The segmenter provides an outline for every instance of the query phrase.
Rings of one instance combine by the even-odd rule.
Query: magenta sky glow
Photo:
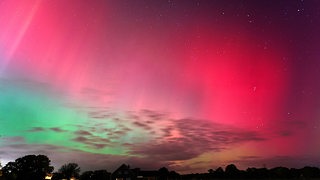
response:
[[[77,161],[84,169],[105,168],[112,170],[120,164],[127,163],[144,168],[156,168],[166,166],[179,172],[201,172],[231,163],[243,168],[250,166],[279,166],[300,167],[306,165],[319,165],[319,114],[320,86],[317,79],[320,74],[319,52],[320,4],[316,0],[272,1],[211,1],[207,0],[163,1],[130,0],[110,1],[61,1],[30,0],[12,1],[0,1],[0,126],[0,160],[2,164],[28,153],[43,153],[49,156],[56,166],[71,161]]]

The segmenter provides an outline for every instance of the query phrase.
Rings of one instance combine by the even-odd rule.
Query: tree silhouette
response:
[[[169,174],[169,170],[165,167],[163,167],[158,170],[160,178],[159,176],[159,179],[162,180],[166,180],[167,179]]]
[[[2,166],[0,161],[0,178],[2,175]]]
[[[288,168],[284,167],[276,167],[271,169],[270,170],[270,175],[271,177],[284,178],[290,178],[290,170]]]
[[[9,180],[17,179],[17,176],[18,172],[17,167],[15,162],[9,162],[2,168],[3,176],[4,176]]]
[[[63,177],[69,179],[73,177],[77,178],[79,177],[80,169],[80,168],[77,163],[70,163],[62,165],[60,169],[57,171],[63,175]]]
[[[93,171],[86,171],[82,173],[80,177],[80,180],[91,180],[93,175]]]
[[[217,177],[222,178],[224,175],[224,169],[223,171],[222,167],[218,167],[214,172],[214,175]]]
[[[214,172],[214,170],[213,169],[209,169],[208,172],[209,174],[213,174]]]
[[[51,179],[52,180],[60,180],[64,178],[62,174],[57,172],[56,172],[54,173],[53,174],[53,175]]]
[[[13,162],[6,163],[8,164],[2,168],[3,174],[7,179],[26,180],[43,180],[47,174],[47,173],[51,173],[53,171],[53,167],[51,166],[50,165],[50,161],[48,157],[44,155],[27,155],[25,156],[17,159]]]
[[[233,178],[237,177],[240,173],[240,172],[237,167],[233,164],[231,164],[227,166],[225,170],[226,177],[227,176]]]
[[[306,178],[313,178],[320,177],[320,170],[318,169],[320,168],[307,166],[303,168],[299,171],[301,171],[301,175]]]
[[[247,168],[246,173],[246,177],[251,178],[267,178],[269,177],[268,170],[265,168]]]
[[[170,180],[171,179],[172,180],[179,179],[180,175],[179,173],[178,175],[178,173],[174,171],[170,171],[168,176]]]

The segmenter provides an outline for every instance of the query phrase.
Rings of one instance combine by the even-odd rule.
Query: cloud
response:
[[[195,119],[180,119],[172,121],[175,122],[169,126],[162,128],[163,136],[146,143],[130,145],[130,154],[136,154],[160,161],[166,161],[189,160],[195,158],[203,153],[211,151],[220,151],[236,144],[252,141],[262,141],[267,140],[258,133],[253,131],[249,131],[207,121]]]
[[[39,132],[47,130],[46,129],[42,127],[34,127],[31,129],[27,131],[30,132]]]
[[[25,141],[24,137],[20,136],[14,136],[12,137],[4,137],[0,138],[0,141],[1,139],[2,143],[7,144],[14,144],[21,143],[25,143]]]
[[[107,147],[115,147],[119,146],[119,142],[121,138],[127,134],[127,131],[130,131],[131,129],[124,126],[120,126],[116,128],[118,129],[112,128],[107,128],[103,127],[99,128],[99,126],[95,127],[87,127],[83,126],[78,130],[73,133],[74,136],[70,139],[71,141],[76,142],[90,149],[98,150]]]
[[[259,156],[240,156],[239,158],[243,160],[254,160],[261,159],[261,157]]]
[[[81,143],[90,148],[96,149],[100,149],[105,148],[105,147],[110,145],[110,140],[106,138],[102,138],[97,136],[93,136],[91,135],[89,136],[78,136],[72,139],[71,140],[75,142]]]
[[[143,109],[139,112],[149,119],[151,120],[147,122],[152,122],[150,123],[157,121],[166,119],[168,117],[168,113],[154,111],[146,109]]]
[[[28,132],[41,132],[50,130],[58,133],[63,132],[67,132],[67,131],[62,129],[58,127],[45,128],[41,127],[34,127],[30,129],[29,128]]]
[[[133,156],[123,155],[97,154],[60,146],[51,145],[45,144],[21,144],[17,145],[12,145],[0,146],[0,157],[2,165],[4,165],[9,161],[13,161],[18,158],[30,154],[42,154],[48,156],[51,161],[51,163],[55,168],[56,172],[62,165],[66,163],[73,162],[78,163],[82,171],[102,169],[106,169],[107,171],[112,172],[117,169],[120,165],[124,163],[129,164],[133,167],[141,167],[145,169],[158,169],[163,166],[167,166],[169,164],[163,164],[156,162],[151,159],[145,159]]]
[[[291,136],[295,134],[291,131],[287,130],[282,130],[284,131],[280,131],[279,130],[278,135],[285,137]]]
[[[152,128],[147,124],[142,122],[136,121],[134,121],[133,124],[146,130],[151,130]]]
[[[55,132],[67,132],[67,131],[62,129],[58,127],[53,127],[49,129]]]
[[[0,146],[0,158],[2,165],[4,165],[9,161],[13,161],[18,158],[29,154],[42,154],[46,155],[50,157],[52,155],[57,155],[61,152],[65,151],[64,147],[54,146],[55,145],[39,144],[28,144],[27,145],[25,141],[19,143],[15,143],[15,144],[10,143],[8,144],[4,144]],[[14,138],[10,138],[8,139],[12,139]]]
[[[81,136],[90,136],[93,134],[91,132],[84,130],[79,130],[74,133]]]
[[[87,143],[88,142],[88,138],[81,136],[76,136],[78,137],[71,139],[74,141],[82,143]]]
[[[41,152],[45,154],[53,155],[58,163],[66,160],[70,161],[77,161],[83,163],[84,168],[102,167],[106,167],[103,163],[110,163],[117,164],[128,163],[138,167],[151,167],[158,168],[164,166],[173,167],[181,170],[185,165],[180,162],[191,160],[198,157],[204,153],[215,152],[219,152],[239,144],[254,141],[263,141],[267,139],[258,132],[238,128],[206,120],[191,118],[174,119],[168,113],[145,110],[134,112],[128,112],[128,114],[121,115],[112,114],[113,117],[103,122],[98,119],[93,118],[86,124],[76,126],[77,130],[73,132],[68,140],[78,144],[73,147],[82,147],[82,149],[88,149],[88,152],[81,151],[76,149],[52,145],[36,145],[32,147],[22,141],[14,146],[6,146],[9,153],[25,155],[27,153],[37,153]],[[67,131],[57,127],[46,128],[34,127],[29,132],[52,131],[58,133]],[[107,149],[118,149],[122,149],[119,155],[104,154]],[[60,158],[66,155],[67,154],[71,157]],[[100,108],[91,108],[95,110]],[[8,142],[4,145],[10,145]],[[96,162],[98,158],[100,162]],[[26,148],[26,151],[21,150]],[[96,152],[97,154],[91,153]]]
[[[237,144],[253,141],[263,141],[267,139],[257,132],[238,128],[205,120],[189,118],[175,119],[170,118],[170,113],[158,112],[144,109],[136,112],[130,111],[127,115],[119,116],[114,114],[112,119],[109,119],[110,123],[114,123],[116,127],[106,127],[106,124],[99,121],[91,120],[89,124],[79,126],[79,129],[73,133],[74,135],[71,140],[81,144],[88,148],[99,150],[108,147],[116,147],[123,146],[128,154],[151,159],[162,163],[166,163],[174,161],[181,161],[193,159],[206,152],[217,152],[231,147]]]
[[[18,144],[7,144],[0,146],[0,157],[2,165],[4,165],[9,161],[13,161],[18,158],[30,154],[43,154],[49,157],[52,163],[55,167],[55,171],[65,163],[74,162],[78,163],[80,166],[82,171],[101,169],[105,169],[112,172],[123,163],[130,164],[131,167],[138,167],[143,169],[156,170],[163,166],[167,167],[171,170],[175,170],[179,172],[200,172],[207,169],[193,165],[177,163],[174,161],[165,161],[171,158],[174,154],[179,157],[175,159],[186,159],[196,155],[191,153],[198,151],[191,151],[192,147],[184,151],[177,151],[182,149],[173,150],[176,148],[181,148],[181,144],[172,147],[170,146],[163,147],[155,146],[154,153],[161,153],[162,156],[166,153],[170,155],[165,157],[162,162],[160,157],[152,158],[152,156],[131,155],[125,154],[121,155],[103,154],[87,152],[72,148],[54,145],[44,144],[26,144],[22,137],[11,137],[9,138],[0,138],[9,142],[21,142]],[[268,169],[276,166],[297,167],[301,167],[301,164],[307,164],[311,166],[315,166],[320,163],[318,155],[314,155],[314,157],[295,156],[276,156],[272,157],[248,156],[241,156],[236,160],[229,162],[236,164],[240,169],[244,169],[248,167],[259,167],[265,165]],[[207,168],[210,168],[209,163]],[[132,143],[127,146],[130,147]],[[164,149],[164,152],[160,151]]]

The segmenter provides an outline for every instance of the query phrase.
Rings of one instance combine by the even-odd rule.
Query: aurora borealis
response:
[[[320,2],[315,0],[167,0],[152,1],[144,0],[67,0],[22,0],[18,1],[2,0],[0,4],[0,161],[2,165],[26,154],[46,154],[57,168],[66,162],[76,162],[85,170],[99,168],[112,170],[122,163],[128,163],[134,167],[149,169],[165,166],[179,172],[199,172],[233,163],[240,168],[273,166],[301,167],[308,165],[320,166],[320,143],[318,139],[320,124],[320,37]]]

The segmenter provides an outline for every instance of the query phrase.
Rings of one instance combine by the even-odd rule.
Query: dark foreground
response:
[[[248,168],[245,170],[240,170],[233,164],[228,165],[225,169],[220,167],[216,169],[209,169],[207,173],[185,174],[182,175],[174,171],[169,171],[167,168],[163,167],[157,170],[142,170],[139,168],[131,168],[129,165],[123,164],[113,172],[109,172],[106,170],[101,170],[87,171],[80,173],[80,167],[75,163],[68,163],[62,166],[58,171],[54,172],[54,168],[50,164],[50,159],[44,155],[28,155],[17,159],[13,162],[8,162],[2,169],[0,165],[0,180],[42,180],[46,179],[57,180],[232,180],[236,179],[243,180],[247,179],[252,180],[256,179],[271,180],[285,180],[289,179],[304,180],[320,180],[320,169],[317,167],[313,167],[307,166],[301,169],[282,167],[277,167],[269,169],[265,168]]]

